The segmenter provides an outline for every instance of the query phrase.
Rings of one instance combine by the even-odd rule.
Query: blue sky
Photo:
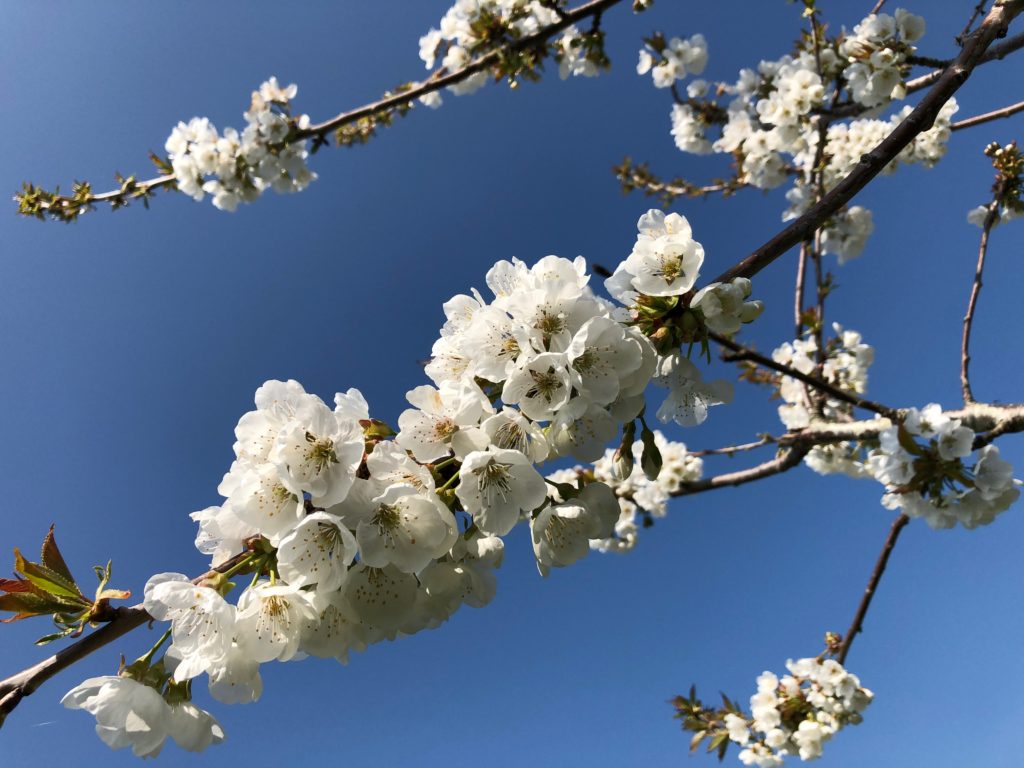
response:
[[[0,461],[6,472],[0,555],[15,545],[32,552],[52,521],[68,562],[80,573],[112,556],[116,585],[137,591],[154,571],[202,571],[189,512],[217,502],[216,485],[231,461],[232,428],[264,379],[295,378],[325,398],[354,385],[364,392],[375,416],[395,423],[442,321],[441,302],[475,285],[498,258],[578,255],[611,268],[628,254],[645,200],[621,195],[609,169],[627,154],[697,181],[727,172],[720,160],[681,155],[668,136],[668,97],[633,72],[639,39],[653,30],[708,36],[711,78],[731,79],[739,68],[784,53],[799,29],[799,7],[782,2],[659,3],[645,16],[618,7],[606,16],[612,72],[600,78],[485,90],[434,112],[418,111],[366,147],[324,151],[314,159],[320,179],[301,195],[267,197],[231,216],[180,196],[160,196],[149,211],[98,212],[69,227],[0,215],[0,340],[7,373],[0,377]],[[464,609],[440,630],[371,648],[344,668],[325,660],[264,667],[265,697],[255,706],[212,706],[230,741],[196,758],[168,746],[164,762],[184,765],[366,762],[390,765],[676,766],[688,746],[665,702],[694,683],[710,698],[720,689],[745,702],[760,671],[818,652],[825,630],[845,630],[891,520],[874,482],[822,478],[800,469],[760,484],[678,500],[631,556],[596,556],[541,580],[523,531],[510,538],[496,600],[484,610]],[[114,171],[147,173],[146,151],[160,148],[176,121],[206,114],[220,127],[239,124],[251,90],[270,74],[299,85],[298,107],[317,119],[365,102],[399,82],[422,76],[416,41],[445,12],[442,2],[380,2],[87,4],[54,1],[0,5],[0,70],[7,117],[1,126],[0,187],[12,194],[25,178],[50,187],[84,177],[102,188]],[[878,696],[863,724],[832,741],[822,764],[1015,765],[1022,707],[1021,509],[1013,508],[990,528],[935,533],[914,522],[901,540],[849,665]],[[890,405],[958,404],[959,333],[979,232],[964,222],[967,209],[986,201],[991,180],[983,145],[1020,136],[1020,116],[953,136],[950,156],[934,170],[909,169],[875,183],[859,200],[874,211],[876,231],[863,257],[839,270],[829,317],[859,331],[878,351],[869,394]],[[93,734],[91,717],[59,708],[60,695],[84,678],[115,671],[118,652],[137,657],[156,636],[146,630],[98,653],[23,702],[0,734],[0,763],[7,768],[57,765],[69,751],[86,764],[129,765],[135,758],[108,750]],[[973,386],[981,399],[1020,401],[1019,268],[1024,229],[1015,224],[996,230],[976,327]],[[707,255],[706,273],[715,275],[778,230],[782,193],[743,192],[731,200],[679,201]],[[671,434],[698,449],[780,430],[766,393],[743,385],[733,406],[717,409],[703,427]],[[743,338],[769,350],[791,334],[792,253],[758,276],[754,288],[769,308]],[[1013,60],[981,69],[960,97],[963,117],[1019,100],[1024,70]],[[928,18],[922,53],[948,57],[973,1],[907,4]],[[24,622],[0,627],[4,675],[42,658],[31,644],[47,627]],[[829,19],[852,26],[871,2],[822,2]],[[1024,466],[1020,439],[1000,443],[1008,460]],[[729,471],[744,460],[720,458],[707,471]]]

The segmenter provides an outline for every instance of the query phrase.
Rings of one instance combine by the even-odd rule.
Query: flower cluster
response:
[[[638,330],[613,318],[613,307],[590,292],[584,261],[548,256],[530,268],[518,260],[498,262],[486,275],[486,283],[496,297],[489,304],[480,294],[456,296],[444,305],[447,320],[425,371],[439,388],[419,388],[434,397],[436,405],[426,408],[410,393],[410,402],[418,408],[401,414],[397,441],[420,461],[429,461],[451,448],[461,460],[469,451],[487,448],[518,450],[535,463],[549,456],[571,455],[582,461],[592,461],[600,456],[620,425],[633,420],[644,407],[643,393],[655,369],[657,357],[650,342]],[[498,396],[503,407],[496,408]]]
[[[706,66],[708,55],[706,39],[700,34],[696,34],[686,40],[676,37],[666,40],[660,34],[646,40],[646,47],[641,49],[636,70],[638,75],[644,75],[650,72],[656,88],[670,88],[675,82],[688,76],[701,74]]]
[[[824,130],[820,113],[827,112],[826,103],[876,111],[905,94],[906,57],[915,51],[911,44],[924,34],[924,20],[899,8],[894,15],[872,14],[859,23],[851,34],[832,40],[803,39],[795,53],[742,70],[736,83],[690,82],[686,99],[678,98],[671,111],[671,133],[679,150],[696,154],[723,153],[735,157],[737,182],[765,189],[775,188],[794,177],[783,221],[795,218],[807,209],[821,189],[828,190],[848,174],[864,154],[875,148],[911,111],[908,106],[888,119],[833,120]],[[641,52],[640,74],[653,71],[656,87],[669,87],[688,73],[700,73],[706,64],[706,48],[699,34],[686,43],[675,38],[670,46],[657,34]],[[838,256],[841,263],[860,254],[873,227],[870,211],[860,206],[845,207],[824,224],[822,250]],[[953,99],[944,106],[932,128],[919,135],[884,171],[890,174],[900,163],[932,166],[945,154],[951,116],[958,109]],[[696,68],[685,65],[680,55],[670,53],[678,43],[679,51],[696,52]],[[835,82],[840,87],[836,93],[826,93],[826,84]],[[663,56],[657,67],[652,53]]]
[[[269,187],[280,194],[304,190],[317,176],[307,168],[307,141],[290,141],[293,130],[308,125],[308,116],[293,118],[290,113],[290,102],[297,92],[297,85],[281,88],[273,76],[253,92],[250,109],[244,114],[247,124],[242,132],[227,127],[221,135],[207,118],[194,118],[187,123],[181,122],[173,130],[165,145],[178,189],[200,202],[206,193],[212,194],[213,204],[221,210],[234,211],[240,202],[253,202]]]
[[[701,465],[682,446],[650,431],[643,420],[646,388],[655,376],[674,387],[669,403],[673,412],[688,409],[690,422],[702,421],[717,385],[704,385],[694,364],[678,353],[661,356],[625,310],[592,294],[584,261],[548,256],[530,267],[518,260],[497,262],[485,277],[494,299],[487,301],[478,291],[454,297],[444,305],[446,320],[425,370],[434,382],[408,392],[409,408],[399,415],[397,432],[370,417],[367,403],[355,388],[335,396],[333,409],[294,381],[268,381],[255,392],[255,408],[241,417],[235,429],[234,461],[218,488],[224,502],[191,515],[200,526],[196,544],[218,570],[194,583],[181,573],[158,573],[146,584],[144,606],[154,620],[170,622],[170,646],[156,664],[141,671],[171,670],[156,679],[188,702],[193,679],[205,673],[212,697],[224,703],[254,702],[263,691],[259,665],[309,655],[347,660],[348,654],[380,641],[440,626],[462,605],[482,606],[491,600],[507,534],[522,520],[529,524],[539,572],[573,564],[593,549],[629,548],[635,540],[636,514],[663,515],[667,498],[684,482],[699,477]],[[677,251],[691,262],[677,292],[689,291],[703,256],[684,219],[676,217],[644,235],[653,255],[639,257],[638,274],[654,279],[644,260]],[[724,330],[734,314],[748,314],[749,281],[705,288],[696,309]],[[131,701],[150,701],[158,690],[119,683],[89,708],[104,727],[117,727]],[[536,465],[565,455],[597,464],[593,472],[573,474],[572,481],[545,480]],[[612,473],[602,456],[621,425],[629,470]],[[235,573],[254,575],[235,603],[227,600]],[[141,753],[154,750],[173,729],[151,727]],[[635,451],[645,479],[632,476]],[[637,418],[643,425],[642,440],[633,446]]]
[[[805,375],[818,374],[823,380],[837,388],[855,394],[862,394],[867,390],[868,370],[874,359],[874,349],[869,345],[864,343],[860,334],[852,330],[844,330],[839,324],[833,324],[835,336],[829,340],[819,354],[818,343],[814,335],[784,343],[772,352],[772,359]],[[851,407],[848,403],[826,396],[820,404],[812,403],[808,386],[801,381],[789,376],[782,376],[779,383],[779,394],[785,403],[778,407],[779,418],[788,429],[801,429],[807,427],[820,409],[820,418],[826,421],[843,421],[852,419]]]
[[[847,34],[839,45],[838,53],[847,62],[842,72],[852,100],[868,108],[881,106],[893,99],[903,98],[905,94],[904,76],[906,70],[905,59],[916,50],[912,44],[921,38],[925,31],[925,19],[898,8],[893,16],[883,13],[869,15],[856,26],[851,34]]]
[[[698,368],[680,352],[680,345],[700,343],[706,349],[708,329],[730,335],[758,317],[764,309],[761,301],[747,301],[752,289],[749,279],[737,278],[727,284],[712,283],[696,292],[682,313],[680,299],[694,288],[704,259],[703,246],[693,239],[691,227],[683,215],[652,209],[639,218],[637,238],[631,253],[605,282],[605,287],[612,296],[629,308],[633,323],[657,342],[659,353],[654,382],[669,389],[669,395],[656,414],[663,423],[673,420],[684,426],[692,426],[705,421],[709,406],[731,402],[732,385],[724,381],[704,382]]]
[[[813,374],[820,369],[820,375],[827,383],[852,394],[864,394],[867,388],[868,370],[874,359],[874,349],[864,342],[860,334],[833,323],[834,337],[827,342],[820,357],[816,338],[812,336],[784,343],[773,352],[772,359],[805,374]],[[780,377],[778,392],[784,403],[778,407],[779,418],[787,428],[792,430],[806,428],[814,419],[834,422],[849,421],[854,418],[853,410],[849,403],[818,393],[797,379],[785,375]],[[856,478],[870,477],[864,464],[863,446],[849,441],[813,446],[803,460],[807,466],[821,475],[843,474]]]
[[[419,40],[419,54],[427,69],[433,69],[438,60],[444,72],[451,73],[460,70],[478,56],[539,32],[544,28],[559,23],[560,15],[554,4],[531,0],[458,0],[441,19],[439,27],[431,29]],[[559,72],[562,79],[572,76],[596,76],[600,69],[607,66],[599,33],[582,33],[576,26],[570,26],[544,51],[551,53],[559,64]],[[512,52],[494,71],[495,76],[507,75],[514,85],[518,76],[535,79],[538,62],[533,49],[520,52],[517,60]],[[455,95],[472,94],[486,83],[492,73],[482,70],[447,88]],[[435,92],[421,99],[427,106],[436,107],[441,104],[441,96]]]
[[[863,710],[871,703],[874,694],[861,686],[858,678],[833,659],[823,660],[819,657],[786,662],[789,673],[781,678],[767,671],[757,678],[758,691],[750,698],[751,718],[731,712],[724,717],[729,739],[743,748],[738,758],[745,765],[754,765],[760,768],[778,768],[786,755],[798,755],[803,762],[820,757],[825,742],[846,725],[861,723]]]
[[[899,509],[908,516],[925,518],[930,527],[937,529],[953,528],[957,523],[969,529],[990,523],[1020,496],[1011,465],[1000,457],[999,448],[990,444],[981,448],[971,463],[975,433],[957,419],[948,417],[937,404],[931,404],[920,410],[911,408],[901,423],[884,430],[879,437],[879,447],[870,453],[867,463],[868,471],[887,488],[881,503],[889,509]]]

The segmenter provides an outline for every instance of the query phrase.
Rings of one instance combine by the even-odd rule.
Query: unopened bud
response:
[[[623,435],[619,446],[614,455],[614,471],[617,478],[624,481],[632,475],[634,467],[634,459],[632,447],[635,437],[636,426],[635,421],[631,421],[623,427]]]
[[[644,426],[641,434],[641,438],[643,445],[643,449],[641,459],[641,468],[648,480],[655,481],[659,475],[662,467],[663,462],[661,454],[655,442],[655,437],[653,432]]]

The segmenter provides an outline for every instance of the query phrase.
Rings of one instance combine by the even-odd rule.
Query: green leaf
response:
[[[81,600],[85,600],[74,581],[70,581],[60,574],[43,565],[26,561],[21,554],[19,549],[15,547],[15,570],[41,589],[51,594]]]
[[[8,623],[33,616],[46,615],[67,611],[70,606],[63,600],[44,593],[26,592],[0,595],[0,611],[8,611],[16,614],[15,616],[0,620],[4,623]]]
[[[35,644],[41,646],[63,638],[67,636],[73,632],[73,628],[69,628],[62,631],[43,636],[34,642]]]
[[[51,570],[62,576],[71,584],[75,584],[74,578],[64,560],[60,552],[54,537],[54,526],[52,523],[44,541],[41,550],[41,563]]]

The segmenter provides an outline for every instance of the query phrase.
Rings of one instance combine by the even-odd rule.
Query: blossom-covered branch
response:
[[[318,123],[290,113],[290,101],[298,90],[293,86],[281,90],[273,77],[255,94],[248,114],[250,136],[229,130],[219,138],[205,119],[198,125],[181,123],[181,137],[168,139],[170,160],[150,154],[162,174],[149,180],[117,176],[119,188],[96,194],[88,182],[75,182],[71,195],[60,195],[27,182],[15,197],[20,215],[71,221],[100,203],[109,203],[115,211],[136,199],[147,203],[159,189],[178,189],[198,199],[208,190],[219,206],[232,211],[239,201],[251,201],[267,186],[282,192],[301,190],[316,177],[305,166],[310,139],[313,153],[333,135],[338,146],[364,142],[381,128],[414,107],[417,102],[437,107],[439,91],[468,85],[467,93],[484,83],[489,75],[516,84],[520,78],[536,79],[544,58],[552,54],[560,63],[563,74],[596,74],[598,63],[607,67],[602,34],[596,23],[604,12],[623,0],[591,0],[575,8],[564,9],[556,3],[515,3],[474,8],[477,15],[464,22],[471,45],[458,47],[459,56],[446,56],[444,64],[422,83],[406,83],[380,99]],[[208,161],[175,166],[175,155],[208,156]],[[574,25],[589,18],[596,21],[591,31],[578,32]],[[214,174],[218,180],[194,183],[197,175]],[[556,49],[547,48],[550,40],[563,33]],[[235,179],[238,164],[251,166]]]
[[[960,53],[946,69],[942,70],[931,89],[918,104],[880,144],[863,156],[848,175],[791,224],[754,251],[747,257],[717,277],[717,281],[726,282],[737,276],[751,277],[793,247],[810,236],[822,223],[856,195],[868,182],[884,170],[914,138],[932,126],[941,109],[966,81],[994,41],[1005,34],[1009,25],[1024,9],[1024,0],[1009,0],[995,4],[976,31],[965,40]]]

